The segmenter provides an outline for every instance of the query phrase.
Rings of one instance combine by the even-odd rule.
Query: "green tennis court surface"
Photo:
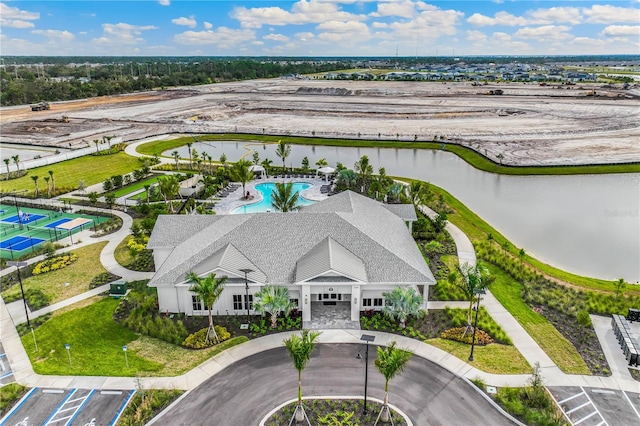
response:
[[[27,253],[38,249],[41,244],[47,241],[55,242],[67,238],[73,239],[73,234],[89,229],[94,229],[98,225],[108,220],[107,217],[84,214],[76,214],[22,206],[18,207],[0,204],[0,257],[7,259],[16,259]]]

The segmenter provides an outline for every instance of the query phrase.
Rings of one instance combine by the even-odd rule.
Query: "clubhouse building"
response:
[[[266,285],[281,285],[289,288],[290,298],[302,313],[304,322],[312,321],[316,310],[322,305],[341,305],[350,316],[350,321],[358,321],[362,310],[383,308],[383,294],[398,286],[414,288],[424,295],[426,310],[428,287],[436,282],[410,232],[411,223],[417,219],[413,205],[387,205],[350,191],[346,191],[292,213],[268,213],[213,215],[163,215],[158,218],[147,247],[152,250],[157,271],[147,285],[157,288],[160,311],[193,315],[207,315],[207,309],[189,289],[191,285],[185,277],[190,271],[204,277],[212,273],[229,277],[225,288],[213,309],[214,314],[245,315],[248,307],[252,314],[253,295]]]

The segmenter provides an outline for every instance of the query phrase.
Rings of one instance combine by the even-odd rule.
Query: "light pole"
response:
[[[8,261],[6,266],[15,266],[17,270],[17,275],[21,291],[25,312],[28,327],[31,331],[33,338],[36,352],[38,352],[38,348],[36,340],[34,331],[30,324],[30,322],[27,305],[22,281],[21,280],[20,267],[27,266],[27,262],[21,261]]]
[[[65,346],[66,351],[67,349],[68,355],[68,356],[70,368],[72,368],[72,362],[70,352],[70,344],[66,343]]]
[[[124,353],[126,366],[127,370],[129,368],[127,352],[127,347],[125,344],[122,348]]]
[[[368,377],[368,360],[369,342],[373,342],[375,340],[375,336],[371,335],[363,334],[360,340],[364,341],[366,342],[365,359],[365,373],[364,396],[364,405],[363,414],[367,414],[368,410],[367,409],[367,399]]]
[[[472,340],[471,350],[470,355],[468,359],[470,361],[474,361],[473,353],[474,351],[476,331],[477,327],[478,319],[479,306],[481,298],[480,296],[486,293],[484,289],[480,289],[476,291],[475,292],[477,299],[475,316],[473,333]]]
[[[250,316],[249,295],[249,287],[247,274],[255,271],[249,268],[243,268],[239,270],[244,273],[245,281],[245,286],[246,294],[245,301],[247,313],[247,324],[250,324]]]

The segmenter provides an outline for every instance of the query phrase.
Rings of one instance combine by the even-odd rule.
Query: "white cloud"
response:
[[[583,13],[587,16],[586,22],[591,23],[609,24],[610,23],[636,23],[640,21],[640,9],[634,8],[625,8],[609,5],[594,5],[589,9],[583,9]]]
[[[143,37],[139,37],[143,31],[154,30],[158,28],[151,25],[143,26],[133,25],[125,23],[119,23],[117,24],[102,24],[103,30],[103,36],[94,40],[95,42],[103,44],[125,44],[130,45],[139,43],[144,41]]]
[[[197,23],[193,16],[188,17],[190,18],[183,17],[172,19],[172,23],[176,25],[185,26],[187,26],[191,28],[195,28],[197,24]]]
[[[526,39],[532,39],[538,41],[554,41],[571,38],[574,37],[566,32],[572,28],[568,26],[563,26],[545,25],[547,26],[533,27],[525,27],[520,29],[514,33],[514,37]]]
[[[475,13],[467,19],[467,22],[475,26],[492,26],[496,25],[505,26],[520,26],[528,24],[528,20],[522,17],[518,17],[506,12],[502,11],[496,13],[493,18],[477,13]]]
[[[582,16],[579,8],[573,7],[552,7],[548,9],[540,9],[529,11],[526,13],[531,19],[529,23],[538,24],[540,25],[558,23],[565,23],[578,24],[582,22]]]
[[[204,21],[204,23],[203,24],[205,29],[211,29],[213,28],[213,24],[209,23],[211,22]]]
[[[613,36],[617,37],[622,36],[631,36],[640,38],[640,25],[633,26],[629,25],[614,25],[612,26],[608,26],[604,28],[601,34],[605,36]]]
[[[43,36],[47,38],[51,41],[56,41],[67,42],[71,41],[75,39],[74,35],[68,31],[64,30],[65,31],[57,30],[32,30],[31,33]]]
[[[299,32],[301,33],[296,33],[294,37],[298,40],[304,42],[310,41],[311,40],[315,38],[315,36],[313,33],[309,32]]]
[[[331,20],[340,20],[344,21],[353,20],[365,20],[366,16],[353,14],[340,10],[336,3],[328,2],[317,0],[300,0],[293,4],[290,12],[279,7],[267,7],[255,8],[237,7],[231,12],[231,16],[240,21],[242,28],[260,28],[264,25],[298,25],[312,23],[319,23]]]
[[[227,27],[220,27],[216,30],[198,31],[188,31],[175,35],[174,39],[177,43],[187,45],[213,45],[217,48],[227,50],[240,47],[243,43],[255,41],[255,31],[247,30],[232,29]]]
[[[28,21],[39,20],[40,18],[40,13],[22,10],[16,7],[10,7],[4,3],[0,3],[0,25],[1,27],[22,29],[35,27],[34,23]]]
[[[352,21],[343,22],[341,21],[330,21],[319,24],[316,28],[321,32],[317,37],[321,40],[332,42],[342,42],[352,44],[362,42],[368,40],[371,36],[368,26],[362,22]]]
[[[271,33],[273,34],[269,34],[263,37],[263,39],[268,40],[276,41],[281,42],[285,42],[289,40],[289,37],[286,36],[282,34],[275,34]]]
[[[371,14],[371,16],[378,17],[393,16],[397,16],[406,18],[410,18],[416,15],[416,6],[422,6],[426,5],[422,2],[414,2],[410,0],[402,0],[400,1],[395,1],[386,3],[382,2],[378,3],[377,7],[377,11]]]
[[[456,34],[459,21],[464,15],[462,12],[451,10],[443,10],[435,8],[429,10],[425,10],[412,20],[406,21],[398,21],[389,24],[388,28],[392,30],[395,38],[402,40],[410,40],[413,44],[417,37],[424,39],[436,39],[444,35],[451,35]]]
[[[159,0],[158,3],[163,6],[169,6],[170,4],[170,0]]]
[[[466,39],[472,42],[482,42],[486,41],[487,37],[486,34],[482,33],[481,31],[475,30],[468,30]]]

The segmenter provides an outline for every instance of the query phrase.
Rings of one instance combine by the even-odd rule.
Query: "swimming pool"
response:
[[[257,190],[262,194],[263,198],[260,202],[238,207],[232,210],[231,214],[254,213],[271,211],[275,211],[275,210],[271,202],[271,195],[275,188],[275,183],[262,183],[256,185],[255,188]],[[293,183],[293,192],[301,192],[311,187],[311,184],[307,183]],[[315,202],[304,198],[299,194],[297,206],[304,206],[316,203]]]

